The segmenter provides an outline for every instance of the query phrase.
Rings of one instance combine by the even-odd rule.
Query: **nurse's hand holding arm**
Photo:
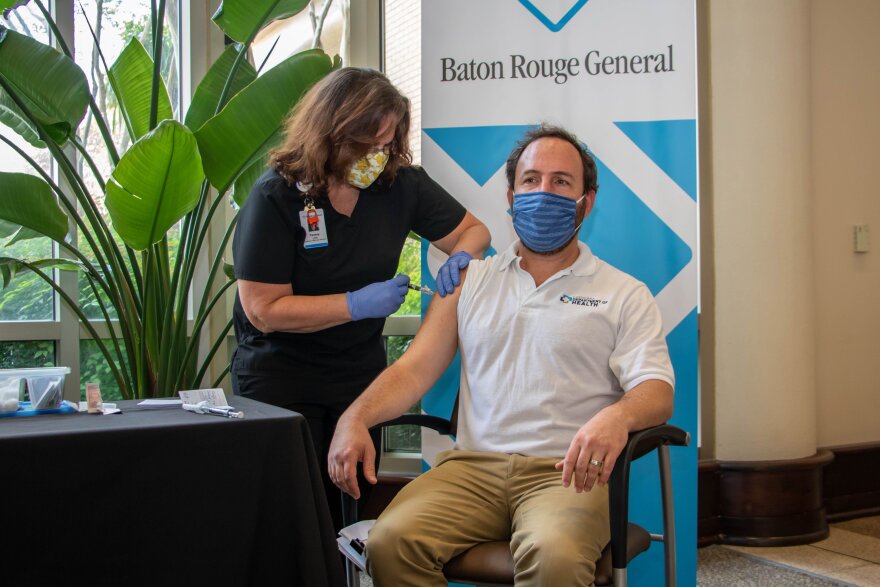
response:
[[[473,257],[466,251],[458,251],[448,257],[447,261],[440,267],[436,278],[437,286],[437,292],[443,297],[452,292],[460,283],[460,271],[468,266]]]
[[[465,216],[456,228],[446,236],[432,243],[436,247],[450,256],[437,272],[437,292],[443,297],[451,293],[460,283],[460,271],[466,268],[472,258],[482,258],[483,253],[488,249],[490,242],[490,234],[486,226],[468,211]]]

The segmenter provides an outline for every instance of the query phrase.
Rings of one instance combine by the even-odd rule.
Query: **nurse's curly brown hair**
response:
[[[384,74],[375,70],[347,67],[332,72],[314,85],[292,109],[285,122],[286,137],[283,143],[270,154],[269,164],[291,185],[298,181],[310,187],[308,193],[314,196],[325,194],[329,178],[344,181],[349,166],[370,151],[386,117],[397,120],[393,139],[389,146],[389,159],[378,181],[386,185],[391,183],[400,168],[411,164],[412,158],[408,138],[410,126],[410,102],[390,82]]]

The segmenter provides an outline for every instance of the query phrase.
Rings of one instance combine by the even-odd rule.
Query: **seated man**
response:
[[[595,162],[574,136],[558,127],[541,126],[526,135],[507,160],[508,200],[518,241],[498,256],[470,263],[460,287],[447,297],[434,299],[410,348],[395,364],[383,372],[340,418],[329,452],[329,474],[336,485],[357,499],[360,495],[355,476],[358,461],[362,462],[367,480],[375,484],[374,449],[367,429],[403,413],[430,388],[460,349],[462,361],[456,448],[439,454],[434,468],[405,486],[380,517],[369,535],[366,558],[376,586],[446,586],[441,570],[446,562],[477,543],[510,539],[517,586],[592,585],[596,561],[609,538],[607,481],[630,432],[665,422],[672,413],[674,379],[657,306],[645,285],[597,258],[577,238],[578,227],[592,209],[597,191]]]

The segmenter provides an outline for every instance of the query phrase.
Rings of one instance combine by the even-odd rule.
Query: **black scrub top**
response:
[[[466,210],[421,168],[413,166],[400,169],[391,185],[373,185],[361,192],[351,218],[336,212],[326,197],[316,198],[315,206],[323,210],[329,246],[305,249],[303,245],[305,236],[299,216],[304,207],[303,194],[272,170],[267,171],[255,184],[240,214],[233,241],[235,278],[273,284],[290,284],[295,295],[322,295],[343,293],[394,277],[405,240],[411,230],[430,241],[441,239],[453,231],[465,217]],[[312,333],[260,333],[247,318],[237,295],[233,315],[238,344],[231,371],[238,374],[290,374],[308,380],[336,373],[342,380],[377,373],[387,364],[381,339],[385,319],[365,319],[346,323]]]

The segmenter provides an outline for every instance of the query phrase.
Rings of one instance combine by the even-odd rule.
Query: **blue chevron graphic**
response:
[[[532,125],[513,125],[509,126],[484,126],[422,129],[439,146],[479,185],[483,186],[505,162],[513,146]]]
[[[693,255],[690,247],[684,242],[643,203],[600,159],[596,158],[598,176],[600,187],[593,210],[580,229],[580,238],[589,244],[595,254],[615,267],[644,282],[653,294],[657,295],[687,264]]]
[[[697,172],[696,168],[697,154],[696,120],[691,119],[684,120],[669,120],[638,122],[616,122],[615,125],[647,155],[696,202],[697,196]]]
[[[521,4],[552,32],[560,32],[571,19],[589,0],[578,0],[558,22],[554,23],[539,9],[529,0],[519,0]]]

